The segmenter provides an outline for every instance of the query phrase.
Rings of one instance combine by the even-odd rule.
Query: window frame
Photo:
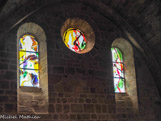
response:
[[[39,47],[40,43],[38,39],[35,34],[28,32],[26,33],[25,33],[19,37],[19,41],[20,42],[20,39],[25,35],[29,35],[30,37],[30,35],[34,37],[38,44],[38,52],[27,51],[21,51],[20,48],[20,43],[19,43],[18,44],[18,63],[19,67],[18,70],[23,69],[25,68],[20,68],[20,62],[19,57],[20,59],[20,52],[19,54],[20,50],[21,52],[25,52],[38,53],[38,64],[39,68],[37,69],[31,69],[27,68],[26,70],[38,70],[39,82],[38,80],[39,86],[21,86],[20,83],[20,72],[19,75],[19,87],[29,87],[33,88],[31,87],[36,88],[41,88],[40,81],[40,45]]]
[[[112,58],[112,62],[113,74],[113,84],[115,88],[114,80],[115,81],[114,79],[117,78],[119,79],[119,77],[115,77],[114,74],[114,63],[118,63],[113,61],[114,56],[113,58],[112,48],[116,48],[117,49],[121,52],[122,56],[122,62],[117,62],[120,63],[122,63],[123,67],[123,79],[121,76],[120,78],[124,80],[124,92],[116,92],[114,89],[115,93],[121,94],[125,94],[126,92],[126,81],[125,76],[124,63],[124,57],[123,53],[119,48],[114,46],[115,47],[111,47]]]

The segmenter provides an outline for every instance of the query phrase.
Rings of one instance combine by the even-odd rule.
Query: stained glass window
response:
[[[27,35],[22,36],[19,41],[19,74],[20,82],[20,86],[26,86],[35,87],[39,87],[39,56],[38,47],[38,43],[35,38],[34,36],[30,35],[27,34]]]
[[[116,93],[124,93],[125,91],[125,83],[124,74],[123,69],[124,71],[123,66],[124,66],[123,63],[123,57],[121,51],[117,48],[111,48],[112,54],[113,68],[114,85],[114,89]]]
[[[85,49],[86,45],[86,39],[84,35],[79,29],[72,28],[68,29],[66,32],[65,30],[64,37],[64,42],[66,46],[70,49],[75,52],[79,52]]]

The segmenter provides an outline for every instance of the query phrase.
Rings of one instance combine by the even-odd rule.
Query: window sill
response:
[[[37,91],[37,93],[42,91],[42,89],[38,87],[29,87],[21,86],[18,88],[22,91],[20,92],[32,92],[36,93]]]

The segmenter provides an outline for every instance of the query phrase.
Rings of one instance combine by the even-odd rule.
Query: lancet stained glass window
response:
[[[39,56],[38,47],[38,43],[35,38],[34,36],[27,34],[25,35],[24,35],[20,38],[19,43],[19,74],[20,82],[20,86],[37,87],[39,87]]]
[[[79,52],[85,49],[86,45],[86,39],[84,35],[79,29],[72,28],[68,29],[66,32],[65,30],[64,37],[64,42],[66,46],[70,49],[75,52]]]
[[[111,48],[112,54],[113,68],[114,85],[114,89],[116,93],[124,93],[125,91],[125,81],[124,83],[125,79],[124,78],[123,65],[124,67],[123,62],[123,57],[121,51],[117,48]]]

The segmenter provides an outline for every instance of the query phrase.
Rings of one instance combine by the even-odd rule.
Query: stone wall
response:
[[[19,102],[17,98],[17,36],[16,38],[18,28],[23,24],[29,22],[33,22],[41,26],[44,30],[46,35],[48,68],[48,91],[49,103],[48,114],[35,114],[34,112],[30,113],[41,118],[36,121],[159,121],[161,119],[159,110],[160,98],[152,75],[143,57],[137,49],[132,45],[134,52],[134,57],[138,97],[138,112],[133,112],[133,104],[128,94],[121,94],[115,95],[113,85],[112,61],[111,50],[112,42],[116,39],[121,37],[129,41],[124,32],[119,29],[114,23],[98,12],[82,3],[77,3],[60,3],[48,5],[47,7],[41,9],[20,23],[5,35],[3,35],[0,46],[0,114],[20,115],[17,110],[17,106]],[[68,49],[63,42],[61,36],[61,28],[66,20],[73,17],[77,17],[88,22],[92,28],[95,34],[95,43],[94,47],[90,52],[83,54],[77,54]],[[8,19],[6,23],[6,27],[10,25],[23,16],[23,14],[33,9],[32,3],[27,10],[22,9],[13,15],[11,20]],[[32,98],[42,98],[41,93],[37,94],[36,91],[32,91]],[[9,29],[2,26],[1,30],[7,31]],[[29,119],[26,121],[35,121],[34,119]],[[22,97],[22,101],[26,97]],[[31,92],[25,92],[28,94]],[[4,121],[4,119],[0,119],[0,120]]]

